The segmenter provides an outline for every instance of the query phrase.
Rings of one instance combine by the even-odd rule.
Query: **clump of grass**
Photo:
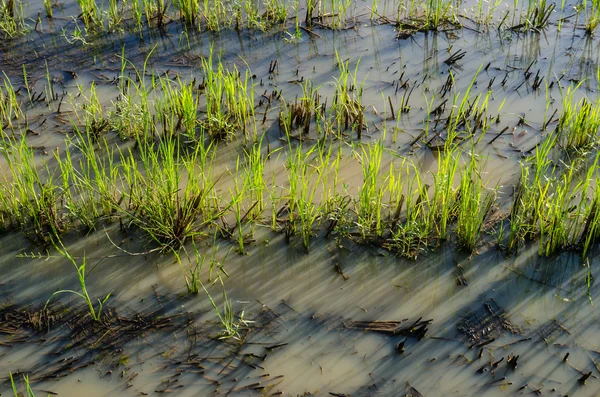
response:
[[[121,2],[118,0],[108,0],[108,9],[105,11],[103,13],[107,22],[107,29],[110,31],[122,31],[125,20],[125,3]]]
[[[132,0],[131,3],[131,11],[132,15],[135,25],[136,29],[141,32],[143,25],[143,18],[144,14],[143,7],[143,0]]]
[[[199,146],[188,156],[182,155],[178,139],[165,137],[156,145],[152,143],[138,141],[140,161],[138,163],[132,151],[123,155],[121,160],[123,173],[126,183],[124,197],[127,208],[126,211],[131,223],[143,230],[164,250],[177,250],[190,238],[204,235],[201,228],[217,217],[210,205],[214,184],[209,184],[201,177],[202,171],[209,174],[208,164],[197,165],[197,160],[210,160]]]
[[[230,188],[231,199],[229,206],[233,211],[235,219],[235,226],[226,232],[231,236],[234,237],[238,244],[238,251],[241,255],[246,253],[245,248],[244,221],[246,223],[247,215],[249,213],[243,214],[243,205],[247,194],[248,184],[248,179],[239,180],[239,179],[235,177],[241,173],[240,158],[237,159],[235,173],[232,175],[233,179],[233,188]]]
[[[201,273],[204,266],[207,260],[207,254],[201,254],[195,242],[192,240],[192,244],[194,252],[194,264],[192,268],[184,270],[184,276],[187,290],[189,294],[198,294],[203,286],[201,279]],[[209,260],[211,269],[211,272],[216,261],[215,257],[218,250],[218,247],[213,250],[213,254]]]
[[[221,275],[229,276],[228,275],[219,263],[218,270],[218,274],[213,284],[218,282],[220,285],[222,290],[223,304],[223,310],[220,310],[205,285],[201,280],[198,273],[195,279],[196,285],[192,288],[200,287],[204,290],[214,311],[218,318],[222,328],[222,330],[217,336],[219,340],[232,340],[237,341],[241,340],[243,336],[242,333],[248,331],[248,325],[253,321],[246,320],[244,310],[238,315],[235,314],[232,301],[227,296],[225,286]],[[216,261],[211,260],[211,261],[211,270]]]
[[[218,335],[218,339],[223,340],[227,340],[232,339],[238,341],[242,339],[242,334],[240,333],[248,330],[248,326],[251,321],[245,319],[245,314],[243,310],[238,317],[235,314],[232,301],[227,298],[224,286],[223,287],[223,311],[220,311],[205,287],[203,286],[204,289],[222,326],[222,332]]]
[[[493,1],[483,1],[477,2],[476,11],[476,21],[480,24],[484,26],[489,25],[492,20],[494,15],[499,7],[503,2],[499,0]],[[487,10],[484,10],[484,7],[487,3]]]

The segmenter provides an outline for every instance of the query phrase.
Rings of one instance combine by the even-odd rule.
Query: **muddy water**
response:
[[[204,292],[192,297],[185,293],[184,273],[194,265],[186,256],[180,265],[170,256],[157,254],[139,236],[122,234],[114,224],[89,235],[75,233],[64,238],[72,254],[88,259],[87,285],[92,296],[100,298],[111,292],[108,306],[124,317],[146,312],[173,319],[173,329],[145,331],[113,352],[97,351],[97,346],[66,349],[70,330],[65,325],[17,344],[9,333],[0,334],[0,375],[18,371],[29,372],[35,393],[74,396],[136,395],[167,391],[181,395],[240,395],[299,394],[402,395],[414,388],[425,396],[535,394],[597,396],[600,360],[598,300],[598,253],[591,254],[588,268],[577,255],[568,253],[542,260],[533,246],[508,259],[491,247],[484,246],[471,258],[458,253],[450,242],[414,262],[402,260],[383,250],[339,242],[320,233],[308,252],[295,241],[288,245],[282,236],[257,225],[247,255],[238,255],[228,241],[206,239],[200,250],[222,263],[229,277],[224,277],[224,287],[236,314],[249,321],[241,330],[245,343],[215,340],[222,327]],[[138,69],[156,44],[149,62],[154,73],[177,73],[184,81],[201,80],[200,57],[209,55],[211,44],[226,66],[252,70],[257,98],[265,91],[279,90],[289,102],[303,95],[298,81],[311,80],[324,97],[333,97],[338,59],[347,60],[361,85],[369,122],[362,141],[375,142],[387,127],[386,145],[392,153],[412,160],[424,174],[436,169],[436,156],[424,145],[409,146],[422,131],[429,112],[442,102],[440,91],[452,71],[458,100],[473,80],[472,97],[492,89],[488,113],[502,116],[475,148],[487,158],[487,181],[502,186],[507,197],[518,174],[518,161],[542,139],[541,125],[561,104],[560,86],[583,81],[581,95],[596,96],[599,39],[585,35],[569,21],[560,31],[553,25],[543,33],[477,32],[477,25],[458,31],[416,34],[405,40],[396,40],[396,31],[389,25],[371,26],[364,15],[356,29],[340,31],[318,30],[319,38],[304,33],[295,42],[287,32],[224,32],[217,34],[182,33],[181,25],[171,23],[163,36],[151,31],[90,37],[88,46],[68,44],[62,35],[73,31],[75,22],[60,17],[39,36],[21,40],[0,54],[4,71],[16,87],[23,85],[21,65],[25,63],[34,93],[44,91],[46,69],[64,105],[39,103],[27,110],[30,133],[27,138],[40,163],[50,161],[54,149],[66,150],[65,134],[72,132],[71,119],[81,85],[84,97],[93,80],[106,107],[120,95],[114,82],[121,68],[120,48]],[[33,245],[19,232],[0,236],[0,300],[20,305],[43,306],[55,290],[79,288],[74,266],[41,247]],[[366,330],[354,321],[399,321],[399,328],[429,319],[426,335],[390,335]],[[274,127],[266,135],[272,149],[282,148],[281,155],[267,162],[266,175],[275,175],[276,185],[285,185],[286,144]],[[353,194],[361,183],[361,168],[351,144],[345,145],[341,180]],[[219,146],[215,174],[225,174],[234,167],[242,146],[234,143]],[[409,89],[396,89],[399,82],[415,88],[409,100],[410,112],[402,114],[399,121],[390,120],[389,96],[396,110]],[[223,289],[206,267],[201,276],[218,308],[223,309]],[[39,379],[75,356],[77,370],[53,381]],[[49,304],[75,308],[83,305],[77,297],[65,294],[53,298]],[[524,76],[528,68],[547,82],[537,91]],[[465,57],[450,66],[444,61],[459,49],[467,51]],[[278,109],[269,110],[265,125],[277,125]],[[278,74],[268,75],[269,64],[278,59]],[[508,356],[520,356],[514,370],[507,366]],[[77,14],[72,4],[62,10],[64,16]],[[506,127],[510,129],[491,145],[487,143]],[[399,158],[387,154],[382,169]],[[0,393],[9,395],[8,383],[4,382]],[[26,12],[34,18],[37,13],[34,5]],[[228,182],[218,188],[227,195]],[[586,384],[578,380],[591,371]]]

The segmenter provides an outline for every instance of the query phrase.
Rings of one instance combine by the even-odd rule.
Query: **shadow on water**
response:
[[[492,249],[470,258],[456,252],[448,243],[416,262],[400,260],[379,249],[350,245],[340,248],[335,241],[317,240],[308,255],[302,246],[286,245],[283,237],[263,234],[247,256],[228,252],[228,243],[221,243],[216,258],[221,261],[230,277],[224,279],[227,294],[237,314],[254,321],[242,344],[212,339],[222,330],[206,297],[185,296],[182,268],[168,257],[152,256],[106,258],[98,263],[88,279],[89,291],[113,291],[107,307],[125,317],[152,314],[152,318],[172,318],[169,333],[149,329],[143,338],[124,342],[118,355],[103,355],[96,345],[77,352],[65,348],[64,329],[54,330],[43,339],[57,340],[55,346],[44,342],[41,350],[27,356],[31,343],[16,344],[9,350],[3,349],[2,370],[25,371],[42,374],[52,370],[57,349],[61,359],[72,356],[92,367],[81,371],[88,385],[100,394],[112,392],[129,395],[156,390],[177,390],[177,394],[210,393],[252,394],[266,387],[292,394],[331,392],[356,395],[391,394],[404,393],[408,383],[424,395],[451,393],[462,395],[499,395],[524,389],[593,395],[600,349],[595,341],[598,319],[591,302],[600,298],[596,289],[586,287],[587,268],[583,268],[577,256],[567,253],[552,259],[539,259],[534,246],[514,257],[507,258]],[[4,246],[9,247],[2,262],[3,274],[13,275],[3,281],[3,294],[18,304],[41,305],[56,288],[78,288],[72,265],[58,257],[15,265],[22,237],[4,236]],[[420,319],[431,319],[424,337],[380,334],[352,328],[352,321],[402,321],[404,327]],[[69,248],[76,253],[84,248],[88,258],[111,255],[104,243],[93,243],[107,238],[103,231],[87,237],[85,245],[76,239]],[[40,389],[69,394],[74,381],[67,379],[56,384],[41,382]],[[82,308],[82,302],[67,296],[55,299],[54,307]],[[224,308],[219,284],[207,285],[217,307]],[[144,247],[132,239],[121,248],[133,251]],[[507,367],[508,356],[519,356],[516,369]],[[593,372],[586,387],[579,381],[589,370]],[[592,270],[598,256],[591,256]],[[94,380],[89,371],[101,374]]]

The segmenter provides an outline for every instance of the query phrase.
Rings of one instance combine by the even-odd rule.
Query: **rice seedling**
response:
[[[600,103],[591,103],[588,99],[584,98],[576,102],[574,96],[579,85],[573,88],[569,87],[563,98],[563,107],[557,128],[557,132],[562,146],[567,150],[587,149],[598,144],[598,136],[600,125]]]
[[[587,291],[588,300],[589,300],[591,305],[593,306],[592,290],[593,281],[593,277],[590,264],[588,259],[586,257],[586,261],[584,265],[587,269],[587,273],[585,278],[585,282]]]
[[[148,83],[145,77],[149,69],[148,63],[156,47],[152,48],[145,59],[141,70],[137,69],[134,64],[125,58],[124,46],[121,51],[121,69],[119,79],[119,87],[121,94],[118,101],[113,104],[113,109],[108,112],[108,118],[112,128],[117,132],[122,139],[132,138],[139,139],[147,139],[153,137],[156,133],[156,126],[152,111],[153,107],[150,98],[150,94],[155,88],[155,82]],[[126,72],[128,66],[132,68],[134,73],[134,78],[126,77]]]
[[[75,19],[73,31],[70,34],[64,27],[62,30],[62,36],[68,44],[73,44],[78,43],[84,46],[89,45],[86,39],[87,33],[87,28],[82,29],[79,25]]]
[[[63,159],[58,152],[53,153],[56,160],[60,171],[61,202],[62,206],[66,211],[68,217],[71,218],[69,223],[74,224],[78,221],[89,230],[94,230],[96,220],[100,217],[97,206],[97,198],[92,194],[93,190],[88,191],[84,190],[82,191],[78,189],[81,185],[81,179],[75,175],[75,169],[70,151],[67,150]]]
[[[459,158],[458,144],[454,141],[454,136],[449,136],[443,148],[438,157],[438,166],[437,170],[433,175],[434,181],[433,185],[434,191],[430,202],[429,217],[430,228],[435,231],[436,237],[442,240],[448,239],[449,231],[449,223],[456,217],[455,208],[456,193],[455,182],[458,170]]]
[[[426,0],[423,5],[424,9],[423,23],[422,30],[437,30],[444,24],[454,24],[459,25],[458,19],[453,7],[453,2],[448,0]]]
[[[121,4],[119,7],[119,0],[108,0],[108,9],[109,10],[105,11],[107,22],[107,26],[109,31],[117,31],[122,30],[122,25],[124,22],[125,17],[124,12],[125,2],[121,2]]]
[[[184,271],[184,276],[187,290],[189,294],[198,294],[202,285],[201,276],[201,272],[203,267],[206,260],[206,254],[200,254],[200,253],[196,244],[193,240],[192,244],[194,252],[194,261],[195,263],[193,267]],[[213,258],[214,260],[214,253]]]
[[[409,2],[398,2],[396,17],[395,21],[391,21],[386,17],[382,17],[383,20],[394,23],[399,31],[398,38],[405,38],[418,31],[436,31],[440,29],[445,25],[460,26],[456,9],[460,3],[455,6],[453,0],[426,0],[419,2],[412,0]]]
[[[44,7],[46,12],[46,15],[48,19],[52,19],[53,18],[52,1],[53,0],[43,0]]]
[[[202,84],[206,109],[206,117],[200,120],[200,127],[211,139],[224,140],[234,138],[237,131],[241,131],[247,139],[250,134],[256,140],[256,127],[254,121],[254,92],[248,69],[243,77],[235,66],[233,71],[226,71],[220,61],[215,69],[213,62],[213,54],[211,49],[209,57],[202,60],[202,69],[204,77]]]
[[[551,179],[554,190],[547,198],[544,207],[540,212],[540,238],[539,255],[550,256],[567,247],[575,225],[579,219],[578,215],[575,212],[577,206],[571,206],[575,197],[581,194],[581,189],[583,182],[579,182],[573,187],[575,164],[571,164],[568,168],[567,172],[560,177],[555,177]]]
[[[236,176],[240,174],[240,160],[238,156],[235,172],[232,175],[234,185],[232,189],[230,189],[231,200],[228,207],[232,209],[235,217],[235,226],[226,231],[231,237],[234,237],[238,244],[238,254],[246,254],[245,248],[244,223],[246,221],[248,213],[244,214],[242,213],[243,209],[243,204],[247,195],[248,183],[248,179],[244,178],[241,182]]]
[[[596,0],[591,0],[590,7],[588,11],[587,20],[585,26],[585,30],[588,35],[592,35],[595,30],[600,23],[600,1]]]
[[[142,10],[146,19],[146,22],[150,28],[152,22],[156,20],[156,24],[158,27],[162,26],[162,20],[158,19],[162,16],[159,14],[158,7],[158,3],[153,0],[141,0],[141,4],[139,5],[139,9]]]
[[[302,96],[292,103],[287,103],[284,99],[280,99],[281,103],[279,115],[279,125],[286,135],[291,135],[293,131],[297,129],[298,133],[297,137],[302,140],[308,137],[313,119],[318,133],[324,135],[333,130],[325,114],[325,104],[319,104],[320,98],[319,92],[320,86],[315,88],[311,80],[306,80],[300,83],[303,92]]]
[[[482,131],[482,136],[487,130],[488,126],[486,117],[489,99],[492,93],[488,91],[485,97],[481,100],[481,94],[474,98],[471,98],[470,94],[476,82],[483,65],[481,65],[472,79],[464,94],[457,93],[453,96],[452,105],[449,113],[443,126],[442,131],[446,131],[446,141],[451,143],[460,133],[464,132],[468,137],[472,137],[480,128]],[[499,112],[505,102],[500,105],[498,112]],[[436,123],[433,128],[435,131]]]
[[[582,249],[582,258],[586,258],[592,244],[600,234],[600,214],[598,210],[598,205],[600,205],[600,180],[596,175],[600,155],[597,154],[593,164],[589,167],[581,190],[582,194],[578,208],[578,214],[581,216],[580,229],[574,234],[578,240],[571,243],[576,244]],[[587,196],[591,190],[591,197],[586,200]]]
[[[51,109],[51,104],[55,99],[54,83],[50,75],[50,72],[48,67],[47,60],[44,61],[45,64],[46,74],[46,83],[44,91],[45,91],[45,98],[46,102],[48,105],[48,109]]]
[[[26,68],[24,64],[22,65],[23,75],[23,79],[25,87],[26,88],[29,101],[29,105],[33,105],[33,100],[30,88],[29,80],[27,74]]]
[[[319,0],[307,0],[306,7],[306,12],[305,23],[308,27],[312,26],[314,16],[313,15],[316,11],[320,14],[321,1]]]
[[[163,126],[163,134],[172,136],[181,130],[187,140],[194,143],[198,138],[196,135],[196,128],[198,124],[198,118],[197,114],[198,104],[198,98],[194,94],[194,90],[193,83],[183,84],[178,76],[176,83],[161,76],[160,81],[163,97],[157,101],[155,108],[156,111],[157,123]]]
[[[223,312],[219,311],[211,297],[209,295],[209,299],[222,325],[223,330],[218,337],[221,340],[229,340],[227,339],[241,340],[242,338],[241,332],[247,330],[249,324],[253,321],[245,320],[244,311],[241,312],[237,319],[234,311],[232,302],[227,297],[224,286],[223,289],[223,297],[224,301],[223,308]]]
[[[515,188],[513,202],[510,214],[510,229],[508,237],[508,241],[506,249],[509,253],[517,250],[520,244],[527,240],[532,240],[538,235],[539,229],[539,221],[549,194],[550,183],[547,179],[552,164],[552,160],[550,154],[557,142],[557,134],[551,134],[540,145],[536,147],[534,156],[525,163],[521,163],[521,177]],[[532,163],[532,171],[528,163]]]
[[[131,0],[131,10],[132,14],[137,30],[141,32],[143,25],[143,18],[144,14],[143,7],[143,0]]]
[[[234,7],[234,14],[233,18],[235,21],[235,28],[239,30],[245,26],[246,28],[251,29],[265,30],[266,26],[261,17],[259,13],[259,9],[257,5],[254,1],[250,0],[240,0]]]
[[[28,26],[25,22],[25,16],[23,8],[23,3],[19,0],[1,0],[0,5],[0,31],[4,36],[4,38],[14,38],[26,34],[28,30]]]
[[[23,380],[25,387],[25,396],[28,397],[35,397],[35,395],[30,385],[29,376],[26,374],[23,375]],[[19,397],[24,396],[24,394],[18,391],[17,387],[12,374],[13,373],[9,372],[9,376],[11,384],[12,391],[14,397]]]
[[[233,304],[227,296],[224,283],[220,273],[214,283],[219,282],[221,286],[223,299],[223,311],[220,310],[204,284],[199,279],[199,284],[205,292],[214,311],[222,326],[222,330],[217,337],[220,340],[228,340],[232,339],[238,341],[242,339],[241,332],[247,331],[251,321],[245,319],[245,313],[243,310],[237,317],[233,308]]]
[[[213,31],[217,31],[225,27],[230,26],[231,22],[231,17],[229,12],[224,2],[220,1],[213,2],[208,0],[203,0],[202,8],[202,12],[204,23],[207,29]]]
[[[321,160],[320,161],[323,165],[319,177],[319,181],[321,186],[322,198],[322,208],[324,213],[328,214],[332,212],[337,212],[337,215],[341,215],[339,206],[346,207],[344,201],[350,201],[340,194],[340,172],[342,156],[343,155],[342,144],[338,144],[328,143],[324,138],[317,143],[318,156]]]
[[[545,28],[556,6],[557,5],[546,0],[528,0],[527,9],[519,24],[510,28],[514,30],[531,30],[538,31]]]
[[[395,230],[400,220],[400,218],[406,197],[404,190],[405,179],[409,178],[408,177],[407,159],[402,159],[400,166],[393,162],[390,162],[390,166],[386,177],[387,181],[388,207],[389,211],[388,216],[388,220],[386,225],[391,231]]]
[[[93,139],[88,136],[84,138],[75,127],[78,139],[69,141],[71,145],[82,153],[83,157],[77,165],[73,163],[71,152],[67,150],[63,159],[56,152],[55,157],[61,172],[63,190],[66,202],[65,206],[69,214],[73,218],[87,229],[93,231],[96,227],[96,222],[101,219],[108,219],[116,215],[120,210],[120,203],[123,197],[119,190],[120,171],[116,164],[114,151],[104,139],[97,149]]]
[[[85,96],[83,87],[78,84],[79,93],[80,93],[79,97],[83,97],[85,101],[83,105],[81,106],[84,114],[81,121],[85,127],[87,135],[93,139],[98,140],[100,136],[108,131],[110,125],[104,114],[103,107],[98,96],[95,83],[91,82],[89,90],[89,97]],[[76,115],[79,116],[79,115],[76,111]]]
[[[46,303],[45,308],[46,309],[52,299],[57,295],[66,293],[78,296],[86,302],[88,309],[90,315],[94,321],[100,321],[104,306],[112,294],[108,293],[102,300],[98,299],[98,306],[94,308],[94,304],[88,292],[86,284],[86,272],[87,260],[84,253],[80,266],[75,259],[66,248],[60,239],[57,236],[56,239],[51,239],[55,249],[74,266],[77,272],[79,283],[80,291],[70,290],[60,290],[53,293]]]
[[[262,18],[266,21],[270,23],[283,23],[287,20],[288,16],[288,8],[285,1],[277,0],[264,0],[264,6],[265,10]]]
[[[427,212],[430,200],[428,194],[429,186],[423,182],[419,172],[413,164],[406,164],[406,172],[407,177],[411,168],[414,172],[412,178],[410,178],[406,189],[406,193],[401,195],[396,204],[396,213],[394,214],[392,223],[390,227],[391,233],[390,241],[385,246],[394,251],[399,255],[412,259],[416,259],[421,252],[428,246],[432,230],[432,226]],[[404,217],[401,217],[401,211],[404,206]]]
[[[273,232],[276,232],[278,228],[279,217],[280,213],[279,212],[283,198],[282,187],[277,186],[275,180],[275,172],[273,171],[271,175],[271,179],[269,191],[270,217],[270,227]]]
[[[362,146],[362,156],[360,156],[360,161],[363,174],[363,183],[359,191],[359,197],[357,205],[357,223],[363,240],[373,239],[381,236],[383,232],[383,216],[384,196],[386,192],[386,186],[380,175],[380,169],[382,160],[383,148],[383,142],[381,139],[373,145]]]
[[[251,219],[258,219],[263,212],[265,207],[264,191],[265,191],[267,185],[264,179],[264,172],[266,163],[269,157],[276,152],[270,152],[267,156],[263,156],[262,151],[262,143],[264,136],[259,141],[254,143],[250,150],[245,150],[245,154],[247,161],[247,165],[245,171],[245,182],[249,194],[249,198],[252,203],[253,208],[248,215]]]
[[[320,216],[319,206],[316,205],[315,199],[319,178],[323,171],[326,164],[323,157],[319,155],[315,156],[314,163],[311,160],[313,154],[319,154],[317,146],[313,146],[304,154],[301,145],[292,150],[291,145],[289,147],[289,156],[286,162],[286,167],[289,185],[287,197],[288,201],[289,223],[290,229],[287,233],[291,234],[300,233],[304,247],[309,250],[310,240],[313,234],[313,226]]]
[[[340,71],[339,76],[335,80],[335,92],[330,109],[330,112],[335,121],[337,137],[341,138],[343,131],[350,129],[357,132],[358,139],[360,139],[362,132],[365,127],[364,114],[364,107],[361,102],[362,96],[363,84],[358,82],[357,76],[360,59],[357,63],[353,73],[349,71],[349,60],[342,61],[336,51],[337,65]]]
[[[477,158],[474,152],[472,152],[470,161],[461,173],[461,177],[458,197],[457,202],[458,209],[456,234],[459,247],[470,253],[474,251],[479,240],[484,222],[492,207],[494,200],[494,195],[491,193],[486,193],[477,163]]]
[[[84,24],[87,29],[96,29],[102,27],[102,17],[95,0],[77,0],[81,10],[81,19],[83,20]]]
[[[58,233],[63,230],[63,217],[59,205],[60,189],[54,184],[54,173],[50,171],[45,161],[42,169],[45,173],[40,173],[36,166],[34,158],[34,151],[28,146],[24,137],[18,141],[12,140],[4,140],[11,143],[10,149],[3,152],[9,168],[11,181],[8,188],[4,193],[6,209],[12,211],[14,222],[25,229],[27,235],[41,242],[47,242],[51,233]]]
[[[199,0],[176,0],[174,3],[175,7],[179,9],[180,17],[188,26],[194,27],[198,26],[198,22],[200,9],[200,4]]]
[[[484,26],[489,25],[491,21],[499,6],[503,4],[501,0],[493,0],[491,1],[481,1],[477,2],[476,9],[476,16],[475,20],[480,24]],[[484,7],[487,3],[487,9],[484,9]]]
[[[1,135],[6,127],[13,129],[13,121],[21,119],[25,117],[21,107],[21,104],[18,100],[13,86],[7,75],[3,72],[3,77],[2,86],[0,86],[0,133]]]
[[[318,18],[321,24],[325,24],[332,29],[341,29],[346,27],[346,22],[349,17],[348,14],[348,10],[353,6],[353,2],[350,0],[321,0],[316,3],[316,6],[319,10]]]

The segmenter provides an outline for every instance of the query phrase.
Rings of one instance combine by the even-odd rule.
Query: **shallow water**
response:
[[[191,245],[179,264],[171,255],[156,253],[139,232],[123,233],[111,223],[94,233],[72,232],[64,240],[76,258],[88,257],[87,285],[93,298],[112,293],[107,305],[123,316],[159,311],[159,317],[178,316],[173,329],[143,333],[112,354],[89,348],[65,349],[70,331],[64,326],[50,330],[49,337],[28,335],[28,342],[10,344],[11,334],[0,331],[0,372],[2,380],[9,371],[29,373],[34,391],[40,395],[136,395],[167,391],[181,395],[252,395],[301,394],[402,395],[413,387],[425,396],[530,394],[596,396],[600,359],[598,302],[598,251],[592,253],[586,267],[579,255],[567,252],[551,258],[539,258],[535,244],[506,258],[487,239],[471,257],[458,252],[452,240],[410,262],[379,248],[342,242],[320,230],[307,252],[296,238],[288,245],[284,237],[261,225],[247,226],[256,241],[246,246],[247,255],[239,255],[230,241],[208,237],[200,244],[200,251],[224,264],[223,288],[206,266],[201,276],[218,308],[223,308],[224,288],[236,314],[248,320],[245,343],[214,340],[222,328],[205,293],[187,296],[183,274],[194,265]],[[349,30],[315,29],[319,37],[303,32],[298,40],[292,40],[288,28],[265,33],[251,31],[210,33],[184,32],[180,23],[168,24],[162,35],[151,29],[138,33],[114,33],[90,38],[87,46],[65,42],[77,23],[64,16],[77,14],[74,3],[63,7],[53,25],[2,47],[0,63],[16,89],[22,85],[22,65],[26,66],[32,92],[41,93],[47,88],[46,71],[60,100],[27,107],[27,144],[36,149],[36,162],[53,166],[52,152],[75,151],[65,137],[73,131],[74,107],[85,98],[93,81],[106,110],[118,99],[119,89],[115,83],[121,71],[121,52],[139,70],[147,56],[152,74],[201,81],[201,57],[209,55],[211,46],[226,67],[252,71],[256,101],[278,90],[289,103],[303,96],[299,82],[311,80],[321,95],[331,101],[339,73],[338,60],[346,61],[362,88],[368,123],[361,141],[376,142],[387,128],[384,170],[408,157],[427,179],[437,168],[437,153],[415,140],[424,129],[430,112],[443,101],[440,91],[452,72],[455,88],[444,98],[460,100],[472,81],[471,98],[491,92],[488,109],[491,118],[501,116],[474,148],[485,160],[485,181],[498,188],[501,203],[508,202],[519,173],[519,163],[546,135],[541,126],[561,105],[561,89],[583,80],[579,95],[597,96],[598,40],[568,22],[559,31],[554,23],[543,32],[518,33],[505,30],[476,31],[478,26],[443,32],[418,33],[399,41],[393,26],[371,24],[360,7],[361,23]],[[39,308],[58,290],[79,288],[74,265],[30,241],[20,232],[4,232],[0,237],[0,301]],[[264,113],[265,151],[282,149],[268,161],[265,170],[277,187],[287,184],[285,161],[292,146],[282,140],[277,123],[279,109],[257,106],[257,119]],[[339,185],[356,196],[363,176],[354,135],[338,145],[343,154]],[[353,329],[351,321],[402,321],[402,327],[420,320],[432,320],[423,339]],[[214,175],[225,175],[217,187],[222,196],[231,195],[231,173],[244,147],[240,141],[218,146]],[[38,381],[72,358],[89,365],[54,381]],[[84,302],[70,293],[52,297],[50,304],[77,308]],[[410,112],[398,114],[400,104],[411,88],[396,88],[402,83],[414,88],[409,100]],[[464,331],[470,323],[485,325],[473,341]],[[538,90],[523,73],[528,69],[545,80]],[[464,58],[449,66],[444,61],[458,50],[466,50]],[[515,370],[507,368],[508,355],[519,356]],[[40,4],[27,7],[27,14],[34,19]],[[132,146],[109,135],[110,145]],[[8,162],[0,158],[1,171],[8,175]],[[391,120],[390,100],[400,120]],[[507,131],[491,145],[487,144],[507,126]],[[0,392],[9,395],[9,383],[3,382]],[[277,73],[269,73],[269,66],[277,59]],[[494,325],[484,322],[493,308]],[[577,379],[592,371],[585,385]],[[395,347],[404,340],[404,352]],[[485,347],[470,347],[491,340]]]

